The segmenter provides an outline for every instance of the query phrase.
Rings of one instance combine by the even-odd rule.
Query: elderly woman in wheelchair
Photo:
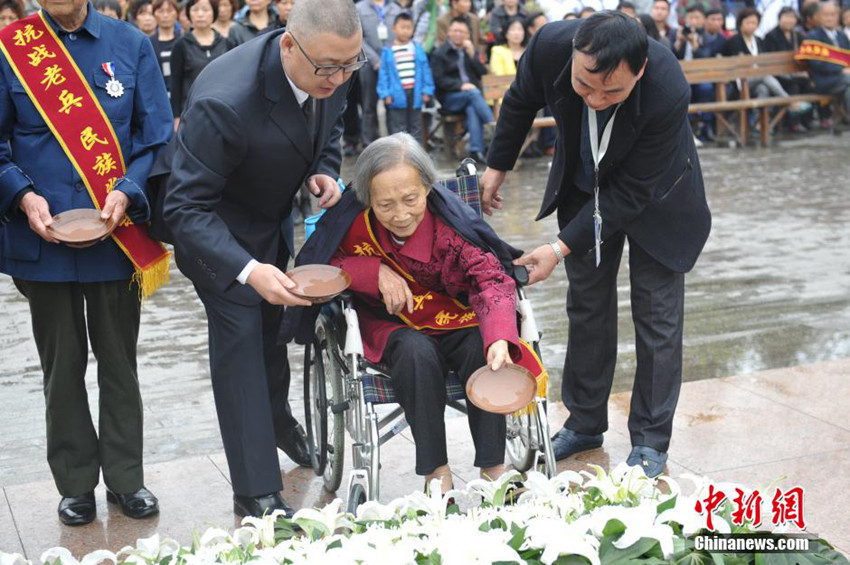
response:
[[[429,156],[410,135],[397,134],[379,139],[366,148],[357,161],[353,193],[347,190],[341,202],[324,217],[300,254],[299,262],[328,262],[351,275],[350,297],[359,330],[348,323],[349,333],[359,333],[363,356],[371,367],[381,367],[391,381],[395,401],[400,405],[414,437],[416,457],[415,472],[425,477],[426,486],[434,479],[440,479],[443,492],[452,487],[452,475],[447,458],[444,413],[447,400],[447,377],[452,371],[464,385],[472,373],[486,364],[496,369],[507,363],[520,363],[539,378],[547,378],[539,359],[527,343],[519,338],[517,326],[517,285],[508,271],[520,252],[503,242],[469,207],[449,191],[436,185],[436,170]],[[506,416],[486,412],[468,402],[466,408],[475,451],[474,463],[483,478],[496,479],[505,472]],[[538,429],[538,442],[549,440],[546,431]],[[346,356],[352,348],[349,334],[345,339]],[[337,406],[348,405],[335,390]],[[358,457],[355,437],[355,466]]]

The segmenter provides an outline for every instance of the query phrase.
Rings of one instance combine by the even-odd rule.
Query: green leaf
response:
[[[526,528],[521,527],[516,524],[511,524],[511,532],[512,536],[508,544],[510,547],[518,552],[525,539]]]
[[[660,514],[665,511],[671,509],[675,507],[678,495],[675,495],[666,501],[658,505],[657,510],[657,514]]]
[[[557,558],[553,563],[553,565],[589,565],[589,560],[583,556],[571,555],[562,555]]]
[[[646,563],[647,554],[653,551],[654,548],[659,545],[657,540],[646,538],[642,538],[630,547],[623,549],[616,548],[613,544],[613,540],[609,536],[605,536],[600,547],[599,555],[602,565],[634,565]]]
[[[704,554],[699,552],[690,552],[675,561],[675,565],[709,565],[711,558]]]
[[[623,533],[625,532],[626,528],[625,524],[617,519],[610,519],[606,524],[603,530],[603,536],[610,536],[616,539]]]

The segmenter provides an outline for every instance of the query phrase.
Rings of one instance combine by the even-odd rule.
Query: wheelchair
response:
[[[353,468],[348,479],[347,511],[354,512],[359,505],[368,500],[378,500],[380,495],[380,447],[407,427],[402,408],[397,405],[387,412],[377,406],[397,403],[387,367],[369,362],[364,354],[357,314],[352,305],[352,295],[346,292],[323,306],[316,322],[312,342],[304,346],[304,391],[305,421],[314,472],[323,477],[324,490],[336,493],[343,479],[346,429],[351,438]],[[507,431],[506,449],[509,462],[518,471],[539,470],[551,477],[556,473],[546,409],[545,386],[538,386],[538,395],[526,408],[506,417]],[[539,354],[539,333],[530,303],[522,288],[528,277],[525,268],[518,268],[513,275],[517,283],[520,336]],[[441,181],[480,213],[477,173],[470,160],[465,160],[455,178]],[[465,391],[458,376],[451,371],[446,380],[448,406],[466,414]],[[549,379],[545,372],[541,379]]]

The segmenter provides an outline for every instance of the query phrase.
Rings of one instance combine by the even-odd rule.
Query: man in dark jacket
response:
[[[602,445],[602,433],[607,430],[607,400],[611,389],[617,353],[617,275],[625,241],[629,241],[632,314],[636,330],[637,368],[628,425],[633,447],[627,463],[642,466],[647,475],[656,476],[664,469],[681,382],[684,297],[684,273],[692,268],[707,239],[711,224],[700,167],[687,117],[690,89],[671,50],[648,40],[644,28],[634,19],[616,12],[600,12],[581,22],[553,22],[543,27],[526,50],[515,81],[505,97],[482,181],[484,211],[503,206],[498,190],[513,165],[537,110],[547,104],[557,123],[559,139],[538,220],[557,210],[560,232],[551,244],[542,245],[517,261],[530,269],[530,283],[546,279],[563,258],[570,285],[567,298],[569,337],[562,384],[562,398],[571,415],[552,441],[557,459]]]
[[[310,465],[303,430],[291,413],[288,400],[290,372],[285,348],[276,344],[283,306],[309,304],[288,292],[295,284],[284,274],[293,247],[290,213],[293,199],[304,182],[324,207],[332,206],[340,197],[337,181],[341,159],[339,141],[347,91],[341,87],[363,64],[360,22],[349,0],[299,0],[291,13],[287,29],[262,36],[210,63],[193,87],[174,145],[163,209],[165,224],[170,228],[178,267],[193,283],[208,315],[212,386],[234,493],[234,509],[238,514],[259,516],[276,509],[291,510],[279,494],[282,487],[276,444],[300,465]]]
[[[468,151],[471,157],[482,163],[485,162],[484,124],[494,121],[492,111],[483,97],[481,77],[487,72],[486,67],[480,61],[476,50],[470,39],[470,28],[463,16],[451,20],[448,31],[448,40],[433,52],[431,60],[431,68],[436,88],[436,96],[447,112],[466,114],[466,127],[469,133]]]

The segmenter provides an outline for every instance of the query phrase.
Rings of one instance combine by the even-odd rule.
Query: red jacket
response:
[[[504,339],[517,348],[519,344],[516,317],[516,289],[514,280],[505,273],[497,258],[463,239],[452,229],[426,209],[425,216],[415,232],[401,245],[395,243],[390,233],[372,216],[372,226],[379,243],[389,256],[422,285],[430,290],[454,297],[465,294],[478,317],[486,355],[486,351],[493,342]],[[388,319],[378,286],[378,273],[382,258],[350,256],[338,249],[330,263],[344,270],[352,277],[351,289],[366,307],[357,308],[365,356],[370,362],[379,362],[390,335],[394,330],[407,326],[398,318]],[[439,335],[441,330],[422,330],[426,334]]]

